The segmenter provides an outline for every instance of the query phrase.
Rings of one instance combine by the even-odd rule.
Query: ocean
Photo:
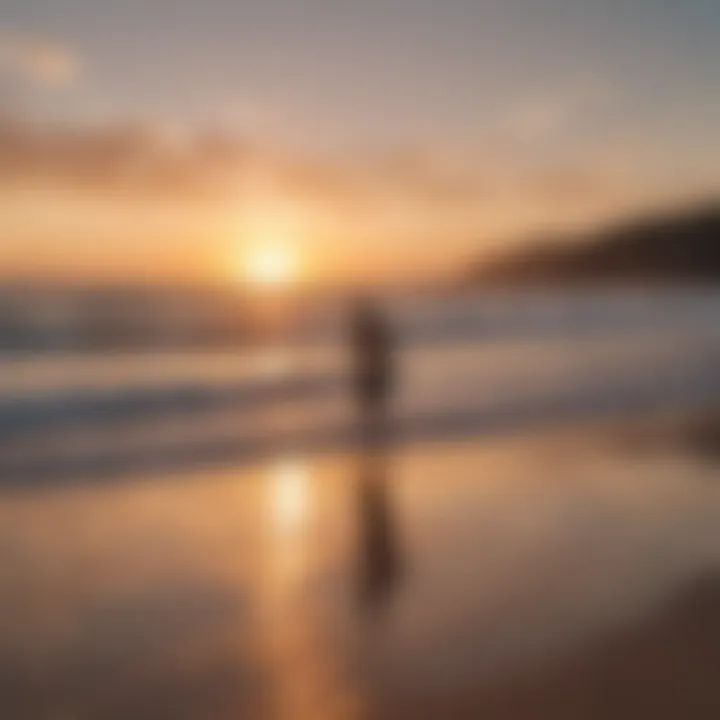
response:
[[[14,720],[88,719],[212,720],[556,719],[716,718],[720,712],[716,675],[720,644],[720,498],[717,420],[720,292],[679,292],[502,297],[478,296],[392,305],[401,377],[382,443],[359,444],[355,414],[346,389],[346,359],[340,334],[324,333],[322,342],[233,353],[29,357],[3,360],[0,451],[0,689],[4,714]]]

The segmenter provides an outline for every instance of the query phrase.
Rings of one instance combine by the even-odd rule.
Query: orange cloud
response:
[[[72,84],[77,78],[80,72],[80,61],[77,54],[70,48],[62,44],[42,39],[9,34],[0,35],[0,72],[6,75],[28,81],[34,84],[49,87],[62,87]]]
[[[628,148],[599,148],[569,157],[549,159],[523,155],[525,144],[493,143],[464,152],[459,148],[421,147],[368,154],[303,154],[227,132],[186,130],[149,123],[61,126],[36,123],[21,119],[0,119],[0,234],[20,252],[38,255],[32,237],[44,238],[43,254],[69,252],[70,240],[93,249],[97,263],[110,263],[111,248],[132,247],[134,253],[150,242],[164,246],[170,259],[204,252],[206,257],[219,257],[247,239],[244,219],[257,212],[268,214],[292,207],[302,218],[303,229],[296,240],[318,246],[309,256],[321,258],[361,258],[390,269],[423,262],[431,271],[463,255],[494,251],[510,242],[525,242],[537,234],[605,222],[659,197],[653,175],[624,172],[636,157]]]

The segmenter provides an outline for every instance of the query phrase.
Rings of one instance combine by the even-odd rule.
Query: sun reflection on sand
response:
[[[310,486],[310,472],[308,466],[297,460],[291,459],[280,462],[273,471],[269,488],[272,520],[274,529],[281,535],[291,534],[296,536],[306,527],[310,517],[312,501]],[[280,540],[277,545],[284,549],[284,543]]]
[[[264,656],[271,679],[273,716],[281,720],[319,720],[342,717],[351,720],[359,716],[356,691],[339,654],[337,639],[328,634],[327,621],[318,604],[317,590],[327,569],[320,560],[323,538],[317,526],[320,521],[318,483],[310,465],[297,458],[287,458],[272,464],[267,475],[266,506],[267,519],[266,572],[261,606],[264,620]]]

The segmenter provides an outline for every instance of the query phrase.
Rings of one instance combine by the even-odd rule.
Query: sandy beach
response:
[[[127,482],[5,493],[0,500],[0,548],[4,579],[0,587],[0,664],[5,707],[12,718],[359,718],[714,717],[720,709],[720,694],[713,680],[720,644],[720,493],[715,462],[682,442],[668,443],[666,424],[651,419],[626,430],[609,424],[502,439],[405,446],[365,452],[282,457],[250,466],[137,478]],[[626,442],[633,434],[645,437],[645,445]]]

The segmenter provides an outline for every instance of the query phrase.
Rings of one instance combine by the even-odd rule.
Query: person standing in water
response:
[[[390,329],[380,311],[368,301],[359,301],[352,310],[351,322],[353,365],[355,394],[359,409],[366,439],[372,430],[382,431],[388,408],[393,382],[393,346]]]
[[[362,609],[374,615],[387,604],[399,579],[401,565],[392,506],[388,488],[388,463],[382,449],[385,445],[388,428],[387,419],[394,381],[393,342],[391,329],[381,311],[373,304],[365,300],[355,303],[350,312],[349,323],[351,335],[354,392],[360,419],[362,446],[359,459],[360,464],[357,486],[358,527],[359,531],[358,596]]]

